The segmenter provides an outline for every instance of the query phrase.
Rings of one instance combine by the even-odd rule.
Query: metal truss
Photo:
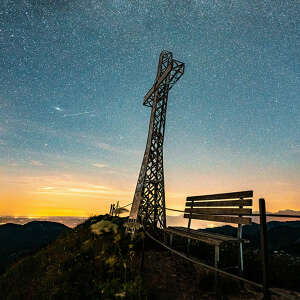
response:
[[[149,225],[162,228],[166,227],[165,199],[164,180],[163,155],[163,147],[165,127],[168,96],[169,91],[184,73],[184,63],[178,61],[173,59],[173,53],[166,51],[162,51],[159,58],[157,75],[154,83],[152,87],[144,97],[143,105],[151,107],[151,113],[148,136],[146,147],[140,171],[129,218],[129,225],[137,221],[145,225]]]

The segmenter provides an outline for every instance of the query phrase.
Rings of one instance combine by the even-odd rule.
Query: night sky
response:
[[[0,215],[48,216],[53,215],[74,215],[83,216],[107,212],[111,202],[118,200],[124,205],[132,200],[146,142],[150,110],[142,105],[143,97],[153,84],[160,52],[166,50],[173,52],[175,59],[185,62],[185,74],[169,94],[164,155],[167,206],[182,210],[186,195],[226,192],[253,189],[255,202],[260,197],[265,197],[269,212],[285,208],[300,210],[300,1],[231,1],[201,0],[179,1],[21,0],[1,0],[0,6]]]

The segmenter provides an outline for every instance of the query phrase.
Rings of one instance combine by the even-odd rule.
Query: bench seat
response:
[[[184,227],[169,227],[164,230],[170,234],[174,234],[190,239],[201,241],[211,245],[219,246],[224,243],[238,243],[240,242],[247,243],[250,241],[243,239],[239,239],[235,237],[228,236],[214,233],[210,233],[203,230],[197,230],[191,229]]]
[[[188,219],[188,227],[169,227],[164,229],[166,234],[165,239],[169,234],[170,244],[172,248],[173,236],[177,235],[181,236],[187,239],[187,253],[189,256],[190,250],[190,245],[192,240],[197,240],[215,247],[215,267],[218,268],[219,260],[220,248],[227,244],[237,244],[238,247],[239,265],[240,274],[243,272],[243,244],[249,242],[242,238],[242,226],[248,224],[252,223],[251,215],[252,213],[252,202],[253,192],[254,191],[250,190],[248,191],[232,192],[228,193],[194,196],[190,196],[186,198],[185,208],[183,217]],[[191,229],[191,223],[192,219],[233,224],[238,224],[236,237],[210,232],[203,230],[197,230]]]

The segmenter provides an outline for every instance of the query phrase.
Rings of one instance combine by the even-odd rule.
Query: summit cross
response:
[[[144,97],[143,105],[151,108],[151,114],[147,142],[134,196],[128,223],[134,223],[138,222],[147,226],[153,226],[162,228],[166,228],[165,196],[163,158],[163,147],[168,96],[169,91],[184,73],[184,63],[173,59],[173,53],[166,51],[162,51],[159,58],[158,68],[156,78],[154,84]]]

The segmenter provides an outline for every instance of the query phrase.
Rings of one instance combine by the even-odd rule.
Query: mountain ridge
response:
[[[11,264],[15,262],[20,258],[32,253],[45,246],[56,239],[61,233],[67,230],[71,229],[62,224],[53,222],[45,221],[33,221],[27,223],[23,225],[8,223],[0,225],[0,243],[2,246],[0,249],[0,274]]]

